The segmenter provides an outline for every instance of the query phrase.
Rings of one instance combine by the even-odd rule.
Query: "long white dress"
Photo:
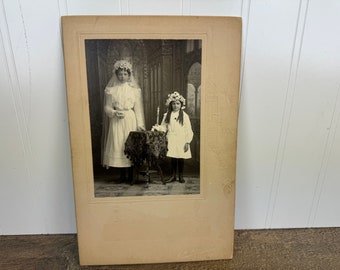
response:
[[[168,149],[167,155],[168,157],[188,159],[192,157],[190,147],[189,147],[188,151],[184,152],[184,147],[185,143],[190,143],[193,138],[193,133],[190,120],[188,115],[183,110],[183,126],[177,120],[179,115],[179,111],[177,112],[171,112],[170,123],[166,124],[165,121],[166,114],[164,115],[161,126],[166,126],[167,131]]]
[[[131,167],[131,162],[124,153],[125,143],[130,131],[136,131],[138,126],[144,128],[144,117],[141,90],[142,89],[131,87],[128,82],[112,87],[107,87],[105,90],[105,97],[108,102],[105,104],[112,104],[112,109],[119,111],[124,113],[124,118],[121,119],[116,116],[110,117],[107,138],[104,146],[103,165],[111,167]]]

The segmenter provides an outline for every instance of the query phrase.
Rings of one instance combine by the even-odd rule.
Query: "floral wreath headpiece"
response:
[[[186,102],[184,97],[176,91],[174,92],[173,92],[169,94],[168,93],[168,97],[165,104],[167,106],[169,106],[170,103],[174,101],[179,101],[183,104],[182,105],[181,109],[185,109],[185,102]]]
[[[114,65],[114,72],[115,72],[120,69],[125,70],[130,70],[128,71],[132,72],[132,65],[126,60],[121,60],[117,61]]]

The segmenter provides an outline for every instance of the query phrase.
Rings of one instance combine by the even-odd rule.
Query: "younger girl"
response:
[[[177,180],[176,175],[178,169],[178,179],[180,183],[184,183],[183,174],[184,159],[188,159],[191,158],[190,143],[193,138],[193,133],[190,120],[188,114],[183,111],[185,104],[185,98],[176,91],[169,94],[165,104],[168,106],[168,111],[164,116],[162,121],[161,126],[166,127],[168,144],[168,149],[167,156],[171,158],[172,176],[166,182],[172,182]]]

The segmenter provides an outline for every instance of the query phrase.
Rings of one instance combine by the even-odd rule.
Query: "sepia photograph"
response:
[[[97,265],[169,262],[232,258],[235,191],[236,149],[241,43],[241,20],[237,18],[221,17],[221,18],[185,16],[66,16],[62,18],[67,98],[79,252],[81,265]]]
[[[86,65],[91,133],[92,155],[95,197],[147,196],[190,194],[200,194],[200,111],[202,48],[202,39],[85,39]]]

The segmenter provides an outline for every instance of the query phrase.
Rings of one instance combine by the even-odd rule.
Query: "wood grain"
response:
[[[158,269],[167,270],[186,270],[195,269],[202,270],[235,269],[340,269],[340,263],[339,255],[340,251],[340,228],[326,228],[324,229],[303,229],[281,230],[270,230],[236,231],[235,236],[234,258],[231,260],[223,260],[182,263],[158,264],[130,265],[100,266],[87,266],[83,267],[79,266],[77,244],[77,236],[73,234],[67,235],[46,235],[24,236],[0,236],[0,269],[4,270],[23,269],[27,270],[34,269],[52,269],[89,270],[96,269],[103,270],[107,269],[124,270],[154,270]]]

